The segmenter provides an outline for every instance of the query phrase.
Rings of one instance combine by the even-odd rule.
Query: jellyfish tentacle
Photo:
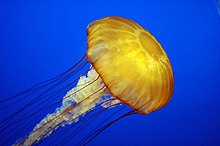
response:
[[[86,87],[90,85],[98,79],[99,77],[96,78],[96,79],[90,82],[86,82],[89,83],[85,86],[81,88],[80,88],[72,93],[64,97],[64,99],[67,98],[73,95],[74,94],[75,94]],[[63,99],[61,100],[60,100],[43,108],[39,110],[44,110],[50,107],[59,103],[63,101]],[[33,113],[32,115],[25,117],[28,118],[34,114],[37,112]],[[22,121],[23,121],[23,119],[17,122],[15,123],[18,123]],[[19,130],[17,131],[23,131],[21,130],[23,129]],[[78,85],[80,86],[83,84]],[[80,104],[80,102],[78,103],[77,104]],[[89,71],[91,70],[90,68]],[[82,102],[84,101],[80,101]],[[74,105],[76,106],[78,105]],[[53,120],[52,118],[51,120]]]
[[[5,99],[1,100],[0,99],[0,103],[3,103],[13,99],[19,96],[23,95],[32,91],[36,89],[36,88],[40,88],[42,86],[47,83],[48,84],[50,84],[50,82],[54,82],[52,81],[60,77],[61,76],[62,76],[69,72],[79,64],[80,64],[81,61],[86,58],[86,54],[84,54],[83,57],[80,58],[73,66],[62,73],[52,78],[36,84],[37,85],[32,85],[34,86],[30,87],[27,89],[15,95]]]
[[[43,129],[43,132],[42,134],[38,136],[33,143],[37,142],[40,139],[45,136],[48,136],[50,133],[51,132],[58,128],[61,125],[65,124],[68,121],[62,118],[65,117],[72,109],[78,107],[76,106],[70,106],[67,108],[60,114],[48,121],[44,121],[47,123],[42,122],[43,126],[40,125],[39,128],[37,125],[37,129],[32,132],[37,132],[37,130],[39,134],[40,133],[39,131]],[[93,108],[93,107],[89,109],[88,110],[88,111],[84,111],[84,112],[80,114],[76,114],[78,115],[70,121],[73,121],[77,122],[77,121],[80,116],[82,116],[87,113],[87,112]],[[61,120],[60,122],[56,122],[59,120]],[[53,122],[53,124],[50,125],[50,123]],[[45,126],[46,126],[46,128],[41,128]],[[50,126],[47,126],[48,123]],[[44,131],[44,129],[45,129],[47,130]],[[85,98],[88,99],[90,98]],[[48,118],[50,117],[45,117]],[[80,105],[79,103],[78,105]],[[51,116],[50,114],[49,116]],[[51,128],[48,128],[49,127]],[[35,135],[34,136],[35,138]]]
[[[72,134],[65,139],[59,143],[56,144],[59,145],[64,145],[66,143],[72,138],[79,132],[87,126],[89,125],[87,124],[91,124],[92,120],[93,120],[99,116],[97,115],[99,115],[108,109],[109,108],[104,107],[103,106],[103,103],[111,101],[117,99],[115,98],[108,98],[110,99],[105,99],[101,102],[98,104],[97,104],[96,108],[98,107],[103,107],[102,109],[98,111],[95,111],[95,114],[94,114],[90,116],[85,120],[81,123],[80,124],[73,132],[70,133]],[[76,125],[71,125],[71,127],[69,129],[74,127]],[[114,106],[116,105],[111,105]]]
[[[31,144],[33,144],[37,142],[38,140],[46,136],[51,132],[56,129],[61,125],[65,123],[67,121],[62,118],[66,115],[64,114],[68,114],[68,112],[72,109],[78,107],[76,106],[69,106],[69,107],[65,109],[62,113],[60,113],[57,115],[48,120],[49,116],[50,118],[52,114],[49,115],[45,118],[34,128],[33,132],[20,143],[18,144],[27,145],[25,144],[29,145],[29,143],[24,142],[29,139],[30,139],[29,136],[30,138],[32,133],[33,135],[34,141],[31,142]],[[88,112],[89,111],[86,111],[84,112],[72,119],[72,121],[76,120],[81,116],[82,116]],[[34,135],[34,133],[43,133],[38,136],[37,135],[39,134]],[[57,122],[57,120],[62,120],[59,122]],[[43,128],[43,127],[47,126],[46,127],[47,128]],[[42,130],[44,132],[39,132]],[[81,103],[77,104],[77,105],[81,105],[79,104]],[[46,125],[51,125],[49,126]],[[49,127],[51,128],[48,128]],[[44,130],[45,129],[47,130]]]
[[[32,105],[38,102],[38,101],[43,99],[43,97],[47,97],[48,94],[47,95],[45,95],[46,93],[49,92],[51,89],[55,88],[56,86],[59,86],[59,84],[60,84],[63,82],[62,80],[65,79],[66,80],[68,78],[68,76],[71,76],[72,73],[74,73],[80,70],[79,69],[81,69],[85,65],[85,63],[88,63],[88,61],[84,60],[83,63],[79,64],[78,66],[75,66],[75,69],[74,70],[72,70],[72,72],[69,73],[69,75],[64,76],[64,78],[61,80],[62,82],[58,82],[48,89],[36,97],[34,99],[24,106],[22,108],[15,112],[5,118],[0,122],[0,124],[3,130],[0,131],[0,133],[4,132],[5,130],[7,130],[7,127],[9,127],[10,126],[10,123],[15,122],[16,123],[16,120],[19,120],[14,118],[20,118],[20,116],[13,116],[19,114],[23,111],[27,110],[27,108],[29,108],[30,107],[30,105]],[[44,102],[38,103],[38,106],[36,105],[38,108],[42,106],[42,103],[47,103],[44,101]],[[26,113],[23,113],[23,115],[22,115],[23,116],[23,115],[28,115],[29,114],[29,112]],[[32,106],[32,110],[34,110],[33,106]],[[85,57],[82,58],[86,59]],[[47,102],[49,102],[48,100]]]
[[[92,69],[88,72],[87,76],[81,76],[76,87],[70,90],[63,99],[63,103],[61,107],[57,109],[55,113],[49,115],[43,119],[40,123],[36,125],[33,131],[24,140],[19,143],[25,145],[26,145],[35,143],[41,139],[42,138],[51,134],[53,130],[57,129],[60,125],[71,124],[74,120],[76,123],[78,119],[89,111],[95,108],[97,104],[101,102],[101,101],[105,101],[107,99],[102,99],[102,95],[106,94],[106,88],[99,76],[94,69]],[[81,84],[84,83],[87,82],[87,84]]]
[[[92,124],[92,121],[95,120],[97,120],[95,119],[99,117],[97,116],[101,116],[101,114],[105,112],[108,108],[102,108],[102,109],[96,112],[96,113],[89,117],[84,121],[72,132],[71,131],[71,135],[70,135],[59,143],[55,144],[60,146],[64,145],[80,132],[82,130],[88,126],[90,125],[88,124]],[[94,129],[98,128],[100,126],[106,121],[111,118],[121,110],[125,107],[122,107],[116,111],[111,115],[104,119],[105,120],[100,121],[100,124],[95,127]],[[117,104],[109,106],[109,108],[111,108],[122,104]],[[113,100],[111,99],[109,99],[102,102],[108,102],[109,100]],[[103,107],[102,105],[103,103],[98,104],[102,107]]]
[[[7,128],[8,131],[9,127],[11,130],[14,126],[15,127],[23,121],[30,118],[36,114],[43,111],[56,105],[60,103],[60,101],[61,103],[63,99],[60,100],[55,102],[39,109],[38,110],[33,112],[34,113],[26,114],[28,115],[24,114],[27,116],[20,117],[22,118],[18,120],[14,123],[16,124],[6,126],[6,127],[1,130],[0,133],[4,132]],[[65,86],[67,86],[76,82],[79,78],[76,79],[72,81]],[[82,74],[83,75],[84,75],[90,70],[92,69],[90,67],[90,69]],[[23,131],[21,128],[20,130],[17,130],[18,132],[21,131],[19,132]],[[50,94],[46,94],[48,95],[44,95],[46,96],[50,96]],[[60,89],[58,90],[62,90],[64,89]],[[54,93],[57,91],[52,92]]]
[[[82,62],[79,66],[78,65],[76,69],[71,72],[70,72],[69,76],[67,75],[63,77],[65,78],[55,84],[45,91],[38,96],[36,97],[20,109],[17,111],[13,113],[7,117],[3,119],[0,123],[0,125],[4,125],[8,124],[9,126],[9,119],[11,123],[12,122],[12,118],[16,116],[15,115],[19,114],[20,113],[30,107],[30,105],[32,105],[36,103],[43,98],[40,97],[45,97],[47,96],[42,96],[45,94],[50,91],[50,90],[55,88],[55,87],[59,85],[65,80],[69,77],[75,72],[79,71],[79,69],[83,67],[86,64],[84,63],[88,63],[88,61],[86,60],[84,60],[83,63]]]
[[[93,131],[85,138],[78,144],[79,146],[83,145],[87,145],[89,143],[102,132],[107,128],[113,124],[121,119],[137,113],[136,111],[132,110],[122,115],[108,123],[100,128],[94,131]]]

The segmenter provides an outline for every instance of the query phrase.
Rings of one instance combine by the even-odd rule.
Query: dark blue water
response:
[[[99,135],[89,144],[92,145],[163,145],[181,145],[185,146],[194,145],[220,145],[220,68],[220,23],[219,2],[214,0],[162,1],[127,0],[97,1],[38,1],[7,1],[1,0],[0,5],[0,95],[1,100],[6,99],[39,82],[53,77],[61,73],[72,66],[75,62],[85,54],[86,50],[86,35],[85,31],[88,24],[93,21],[102,17],[115,15],[130,18],[149,30],[158,40],[161,43],[168,55],[172,64],[175,78],[175,87],[174,94],[170,103],[164,108],[149,115],[134,115],[121,120],[114,124]],[[0,133],[0,145],[11,145],[17,138],[21,138],[25,135],[16,135],[15,132],[28,133],[39,120],[49,113],[45,110],[42,114],[37,116],[33,121],[27,120],[22,122],[23,127],[16,126],[6,133]],[[27,101],[23,101],[6,109],[1,109],[1,119],[18,110]],[[59,131],[38,145],[56,144],[56,134],[60,135]],[[85,136],[83,131],[71,139],[66,145],[74,145],[75,140]],[[71,129],[67,129],[61,136],[65,139],[66,133],[72,133]],[[17,123],[9,122],[9,127]],[[32,100],[30,96],[27,100]],[[1,107],[5,107],[5,102]],[[12,118],[20,118],[15,116]]]

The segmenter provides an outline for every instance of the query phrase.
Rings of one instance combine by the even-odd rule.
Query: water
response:
[[[50,78],[64,71],[73,65],[86,51],[86,35],[85,31],[88,24],[94,20],[107,16],[117,15],[132,19],[149,30],[155,36],[165,49],[169,57],[173,67],[175,82],[175,88],[173,97],[169,105],[162,109],[149,115],[134,115],[121,120],[114,124],[103,132],[89,144],[94,145],[185,145],[220,145],[220,118],[219,114],[220,110],[219,106],[220,102],[220,80],[219,71],[220,61],[219,57],[220,53],[220,27],[219,2],[215,0],[191,1],[141,1],[124,0],[120,1],[82,1],[78,2],[70,1],[63,2],[59,1],[0,1],[0,44],[0,98],[4,99],[13,95],[39,82]],[[1,111],[0,119],[1,118],[16,110],[26,102],[22,102],[11,109]],[[2,145],[6,144],[11,144],[9,137],[13,134],[9,132],[6,136],[1,134],[0,142]],[[26,128],[32,125],[34,126],[41,117],[40,116],[22,128],[24,133],[28,133],[33,128]],[[60,134],[59,131],[38,145],[46,145],[50,143],[56,142],[56,134]],[[66,145],[73,145],[77,139],[85,136],[84,131],[70,140]],[[63,136],[64,138],[72,131],[67,129]],[[49,111],[45,111],[41,116],[44,117]],[[16,126],[12,131],[17,131]]]

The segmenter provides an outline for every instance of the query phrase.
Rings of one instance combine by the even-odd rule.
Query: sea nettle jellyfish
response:
[[[89,142],[105,129],[117,121],[122,118],[136,113],[141,114],[148,114],[161,108],[168,104],[171,98],[174,88],[174,82],[172,68],[168,57],[162,47],[155,38],[145,29],[133,21],[128,19],[114,16],[115,17],[107,17],[93,22],[88,26],[87,31],[88,38],[87,43],[87,50],[86,55],[81,58],[75,65],[61,75],[36,85],[15,96],[1,101],[1,103],[12,102],[4,108],[13,106],[23,99],[34,95],[34,98],[17,111],[7,116],[1,122],[2,129],[1,133],[8,132],[25,121],[32,118],[41,112],[51,108],[56,105],[59,105],[54,112],[49,114],[35,125],[32,131],[24,137],[15,141],[14,145],[32,145],[42,141],[42,139],[52,134],[57,128],[65,126],[79,124],[80,118],[93,111],[95,111],[82,122],[72,133],[69,138],[73,137],[91,120],[107,109],[121,105],[127,105],[131,110],[123,114],[103,125],[99,125],[77,144],[84,145]],[[62,99],[55,102],[48,101],[43,99],[48,96],[53,97],[62,91],[66,91],[71,85],[75,86],[66,93]],[[68,83],[61,87],[58,86],[78,72],[82,73],[80,77],[73,79]],[[83,72],[82,70],[88,62],[92,65],[87,71]],[[17,136],[21,133],[22,129],[17,129]],[[99,110],[93,110],[99,107]],[[59,144],[63,144],[67,141],[65,141]],[[32,111],[30,114],[27,110]],[[8,124],[13,122],[14,125]]]

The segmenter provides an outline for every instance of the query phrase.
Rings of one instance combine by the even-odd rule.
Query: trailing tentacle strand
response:
[[[88,112],[96,107],[96,105],[100,104],[104,107],[104,108],[108,108],[112,106],[113,104],[118,103],[120,101],[108,95],[106,88],[101,79],[94,69],[92,69],[88,71],[87,76],[81,76],[76,86],[72,89],[64,96],[61,107],[57,108],[55,112],[51,114],[49,114],[37,124],[31,133],[24,139],[15,144],[16,145],[30,145],[35,143],[41,139],[47,136],[48,136],[56,129],[60,126],[65,126],[66,124],[70,124],[73,122],[77,122],[81,116],[85,115]],[[101,104],[102,103],[106,103],[105,104]]]

